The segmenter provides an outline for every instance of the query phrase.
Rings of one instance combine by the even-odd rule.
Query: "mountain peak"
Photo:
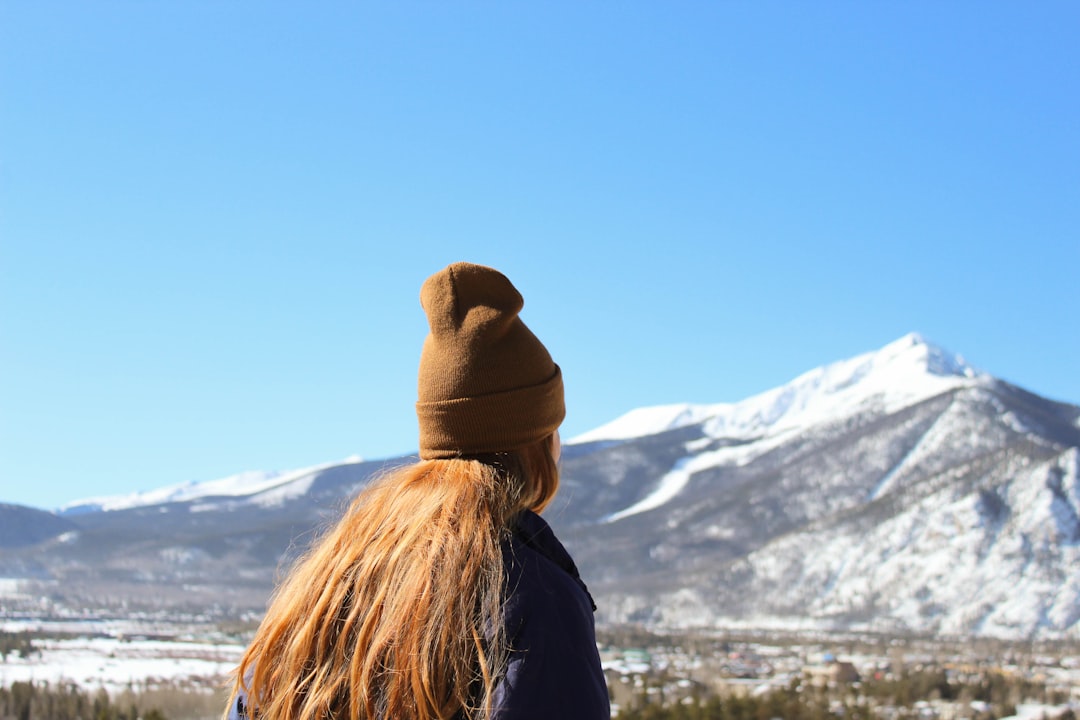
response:
[[[972,378],[982,374],[965,360],[961,355],[955,354],[929,341],[917,332],[911,332],[871,354],[882,363],[901,362],[910,362],[918,369],[937,376],[952,376]]]
[[[948,352],[913,331],[877,350],[813,369],[783,385],[738,402],[707,405],[677,404],[635,409],[600,427],[570,439],[570,443],[631,439],[704,422],[706,434],[714,437],[747,438],[807,427],[826,419],[842,416],[873,403],[890,410],[913,404],[960,385],[967,384],[985,376],[967,363],[961,356]]]

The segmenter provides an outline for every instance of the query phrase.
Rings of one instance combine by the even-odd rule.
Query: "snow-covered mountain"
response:
[[[1041,399],[981,372],[916,335],[909,335],[877,351],[811,371],[783,386],[735,404],[669,406],[636,410],[576,439],[602,449],[588,455],[592,468],[604,451],[611,455],[591,480],[622,499],[620,508],[602,517],[580,560],[600,578],[593,593],[607,600],[606,619],[678,626],[719,625],[831,628],[1010,636],[1080,636],[1080,508],[1078,408]],[[631,581],[606,568],[611,555],[604,544],[630,556],[638,570]],[[632,448],[656,461],[644,477],[637,473],[643,461],[625,462]]]
[[[571,439],[571,443],[644,437],[686,426],[707,423],[707,433],[713,437],[752,438],[797,432],[838,417],[873,409],[891,411],[959,387],[972,385],[993,379],[969,365],[961,356],[951,354],[925,341],[920,335],[911,333],[879,350],[808,371],[786,384],[739,402],[707,405],[678,404],[636,409],[604,425]]]
[[[339,462],[327,463],[291,471],[248,471],[217,480],[176,484],[148,491],[88,498],[71,502],[58,509],[59,515],[75,515],[90,512],[114,511],[146,506],[203,500],[209,503],[222,498],[243,498],[257,505],[276,505],[305,494],[318,474],[325,470],[339,465],[361,463],[362,459],[358,455]]]
[[[562,488],[546,515],[574,554],[596,600],[600,623],[641,623],[658,627],[731,627],[845,629],[1015,637],[1080,637],[1080,407],[1043,399],[985,373],[916,335],[907,335],[879,350],[810,371],[779,387],[737,403],[640,408],[565,443]],[[199,485],[173,487],[124,499],[84,501],[64,515],[64,533],[21,547],[0,548],[0,576],[41,578],[44,593],[62,587],[66,596],[107,604],[241,612],[263,608],[276,570],[373,475],[395,461],[338,463],[281,474],[250,474]]]
[[[700,405],[678,404],[635,409],[609,423],[571,439],[569,444],[636,439],[685,427],[699,426],[704,436],[661,480],[651,494],[605,518],[608,522],[656,508],[677,496],[693,474],[714,467],[751,462],[755,457],[776,447],[792,437],[841,418],[867,412],[889,413],[951,390],[994,382],[993,378],[967,364],[961,356],[951,354],[930,344],[917,334],[909,334],[879,350],[812,370],[786,384],[737,403]],[[721,449],[708,452],[696,451],[710,439],[727,441]]]

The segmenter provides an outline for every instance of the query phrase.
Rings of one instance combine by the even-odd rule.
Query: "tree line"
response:
[[[168,720],[160,709],[139,707],[136,701],[131,698],[115,702],[103,688],[89,693],[73,683],[60,683],[52,686],[48,683],[14,682],[8,687],[0,687],[0,720]]]
[[[795,680],[788,687],[774,688],[760,695],[695,695],[670,704],[651,702],[644,694],[630,707],[620,708],[618,720],[812,720],[871,720],[879,715],[875,710],[887,706],[894,708],[889,715],[897,720],[916,720],[922,716],[915,704],[923,701],[947,701],[969,705],[977,700],[980,710],[973,708],[969,716],[976,720],[995,720],[1015,714],[1017,702],[1035,701],[1051,705],[1061,705],[1068,700],[1067,695],[1047,689],[1043,684],[997,672],[982,672],[966,677],[959,677],[942,668],[930,667],[918,670],[908,670],[887,679],[870,678],[858,683],[819,687]],[[1060,720],[1077,720],[1072,712],[1068,711]]]

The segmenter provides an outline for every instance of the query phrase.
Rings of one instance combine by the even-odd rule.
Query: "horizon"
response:
[[[572,438],[636,408],[679,403],[737,402],[787,382],[810,369],[877,349],[913,331],[997,377],[1055,401],[1080,404],[1080,336],[1073,318],[1080,253],[1080,7],[1062,1],[1022,7],[1002,2],[940,6],[750,3],[670,7],[632,1],[616,8],[575,4],[363,7],[335,0],[313,8],[243,0],[233,3],[0,4],[0,501],[52,509],[72,500],[224,478],[244,471],[301,468],[345,457],[395,458],[416,450],[416,370],[427,325],[417,297],[423,279],[452,261],[467,260],[499,268],[525,296],[522,316],[564,370],[568,411],[562,434]]]
[[[106,511],[118,502],[123,508],[127,501],[146,495],[138,504],[155,504],[167,500],[187,500],[186,496],[165,496],[164,491],[198,487],[203,490],[210,486],[221,486],[209,494],[225,496],[239,495],[246,496],[287,483],[294,479],[328,468],[357,463],[394,461],[418,455],[414,449],[410,452],[384,457],[363,457],[356,455],[302,467],[284,468],[249,468],[227,476],[209,479],[195,479],[169,485],[137,489],[126,493],[105,495],[93,495],[73,498],[55,507],[37,508],[57,512],[65,512],[98,506]],[[924,345],[931,350],[947,353],[958,365],[963,376],[996,377],[992,374],[968,362],[961,354],[953,352],[912,331],[879,348],[847,358],[842,358],[815,368],[810,368],[796,376],[760,393],[728,403],[719,404],[731,407],[747,404],[787,386],[816,371],[848,365],[858,359],[883,353],[902,344]],[[627,438],[653,434],[652,430],[642,430],[639,417],[631,429],[619,422],[644,411],[678,408],[683,410],[702,409],[716,410],[719,406],[715,404],[691,402],[644,406],[633,409],[573,437],[562,437],[565,446],[584,445],[599,441],[621,441]],[[926,373],[932,375],[939,374],[927,367]],[[670,423],[659,432],[676,427]],[[609,435],[600,431],[609,427]]]

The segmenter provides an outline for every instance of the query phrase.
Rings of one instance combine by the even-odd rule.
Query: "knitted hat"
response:
[[[523,298],[506,277],[492,268],[466,263],[455,263],[429,277],[422,286],[420,298],[429,322],[430,334],[426,337],[420,359],[417,409],[420,433],[420,457],[426,460],[518,449],[554,433],[565,416],[561,371],[548,352],[517,315],[523,306]]]

